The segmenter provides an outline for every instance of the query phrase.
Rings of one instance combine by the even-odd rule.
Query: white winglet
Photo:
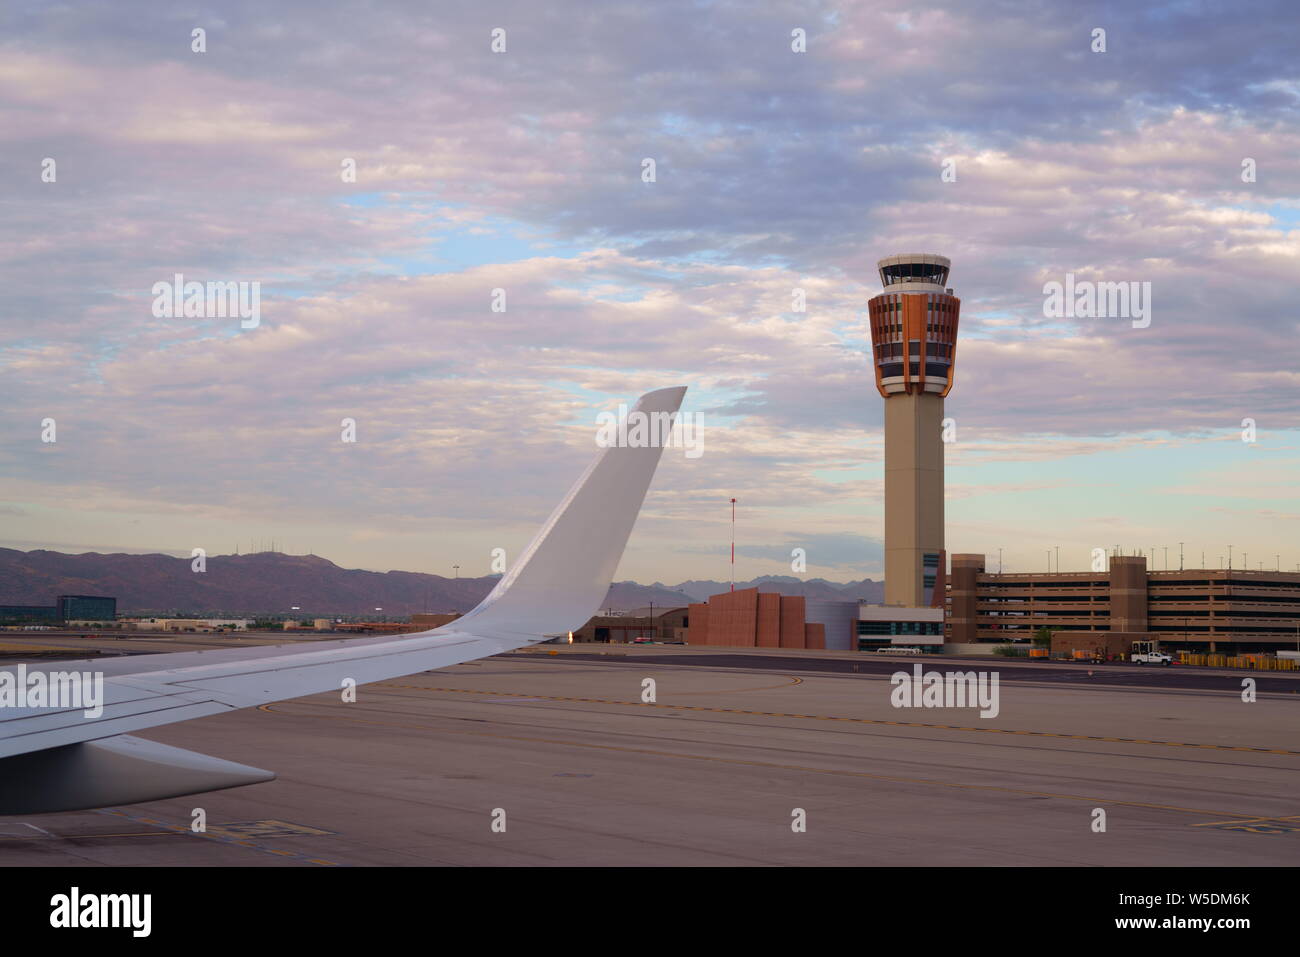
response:
[[[598,609],[613,576],[662,453],[661,442],[603,448],[507,574],[476,608],[451,624],[420,634],[141,656],[97,661],[63,662],[26,671],[94,672],[102,676],[103,698],[94,712],[80,706],[0,707],[0,814],[32,813],[147,801],[269,779],[267,772],[129,737],[148,728],[326,691],[338,691],[344,681],[362,685],[510,651],[577,628]],[[632,410],[673,420],[686,389],[679,387],[646,393]]]
[[[661,445],[604,448],[564,498],[524,552],[483,601],[454,624],[454,628],[497,634],[559,634],[578,628],[600,607],[619,563],[663,450]],[[671,426],[686,390],[684,386],[657,390],[643,395],[629,415],[629,421],[638,412]],[[667,435],[660,429],[650,429],[651,434]]]

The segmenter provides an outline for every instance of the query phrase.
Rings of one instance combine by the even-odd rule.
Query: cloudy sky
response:
[[[1043,570],[1058,545],[1062,570],[1083,570],[1091,547],[1140,549],[1217,567],[1229,544],[1253,566],[1300,565],[1300,12],[1293,3],[1016,3],[436,2],[10,3],[0,14],[0,546],[219,554],[266,545],[355,567],[487,574],[493,547],[515,555],[592,455],[597,414],[656,386],[689,385],[685,408],[703,422],[704,455],[667,453],[618,575],[645,581],[727,577],[728,498],[739,498],[737,577],[789,573],[791,548],[807,549],[809,578],[881,576],[882,410],[867,358],[866,300],[878,291],[876,258],[919,249],[948,255],[962,308],[955,388],[946,403],[958,437],[947,449],[948,550],[984,552],[1011,569]],[[1043,285],[1076,279],[1151,283],[1152,321],[1045,317]],[[185,280],[260,283],[261,320],[154,316],[155,283]],[[341,442],[342,419],[356,420],[356,443]]]

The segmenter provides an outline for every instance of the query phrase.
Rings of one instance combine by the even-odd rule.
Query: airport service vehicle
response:
[[[1165,666],[1170,665],[1173,660],[1172,656],[1158,650],[1156,642],[1152,641],[1135,641],[1132,646],[1131,661],[1138,664],[1159,664]]]
[[[604,446],[489,595],[461,619],[422,633],[78,661],[28,668],[24,665],[0,666],[0,693],[12,694],[22,673],[26,689],[36,674],[52,687],[51,673],[99,675],[103,685],[95,708],[85,701],[26,707],[26,691],[18,706],[0,707],[0,815],[67,811],[146,802],[273,780],[272,772],[135,737],[134,731],[303,696],[440,668],[542,643],[579,627],[598,610],[619,563],[662,453],[662,444]],[[675,417],[686,390],[675,386],[644,394],[629,414]]]
[[[885,646],[875,650],[877,654],[919,655],[921,652],[919,648],[906,646]]]

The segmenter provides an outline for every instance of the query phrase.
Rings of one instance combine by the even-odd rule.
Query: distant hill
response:
[[[117,597],[119,614],[230,616],[272,615],[374,617],[399,617],[422,612],[466,611],[489,593],[500,576],[452,579],[430,574],[399,571],[379,572],[342,568],[324,558],[269,552],[208,557],[205,573],[192,572],[190,559],[158,554],[73,554],[44,550],[22,551],[0,547],[0,604],[51,604],[59,594],[97,594]],[[673,586],[625,581],[612,584],[601,609],[620,611],[652,605],[667,607],[686,604],[728,590],[726,582],[690,581]],[[758,586],[765,590],[817,598],[882,600],[883,584],[869,580],[839,584],[819,579],[805,580],[775,575],[737,584],[737,588]]]
[[[833,600],[863,600],[877,603],[883,601],[883,583],[867,579],[842,583],[836,583],[820,578],[804,580],[791,576],[763,576],[744,582],[736,582],[736,589],[757,587],[766,592],[776,592],[786,595],[802,595],[810,599]],[[730,583],[707,580],[692,580],[673,586],[673,590],[683,592],[691,596],[692,601],[701,601],[712,595],[730,590]],[[663,587],[656,582],[656,587]]]

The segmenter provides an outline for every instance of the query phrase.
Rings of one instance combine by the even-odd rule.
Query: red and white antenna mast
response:
[[[734,585],[735,575],[734,571],[735,551],[735,508],[736,498],[730,498],[731,506],[731,572],[730,591],[734,593]]]

